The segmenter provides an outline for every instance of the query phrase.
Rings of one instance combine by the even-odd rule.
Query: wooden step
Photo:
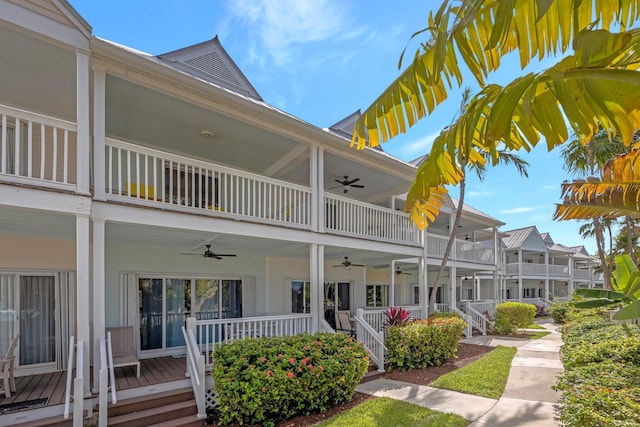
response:
[[[154,407],[147,407],[147,409],[111,417],[108,418],[108,426],[114,426],[139,427],[146,427],[151,425],[197,414],[197,409],[195,400],[191,399],[190,401],[185,401]]]
[[[155,424],[147,427],[201,427],[205,425],[205,420],[198,419],[197,415],[192,415],[188,416]]]
[[[119,401],[115,405],[109,402],[108,413],[110,418],[116,416],[144,410],[154,407],[158,407],[180,402],[188,401],[195,402],[193,392],[191,388],[185,388],[174,390],[137,397]]]
[[[54,426],[59,427],[63,426],[68,427],[72,427],[73,423],[72,414],[68,419],[64,419],[62,415],[54,417],[40,419],[24,423],[17,424],[17,426],[22,427],[47,427]]]

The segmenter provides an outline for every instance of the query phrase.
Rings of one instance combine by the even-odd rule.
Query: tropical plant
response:
[[[613,319],[618,320],[624,320],[640,318],[640,271],[628,254],[617,255],[615,259],[616,264],[616,268],[612,277],[612,285],[615,290],[593,289],[578,289],[573,294],[578,297],[587,298],[586,300],[576,302],[574,307],[585,309],[610,306],[622,306],[622,308],[614,314]]]
[[[385,317],[384,324],[384,328],[387,329],[392,326],[404,325],[411,321],[411,315],[409,311],[401,307],[391,307],[383,312]]]
[[[448,185],[457,185],[464,176],[456,160],[457,153],[466,149],[469,164],[485,164],[487,155],[494,166],[498,160],[498,150],[531,150],[543,137],[549,150],[569,139],[568,126],[581,141],[588,141],[597,132],[599,124],[620,136],[625,145],[629,145],[634,131],[640,127],[640,75],[636,72],[640,53],[640,30],[630,29],[640,16],[638,0],[600,0],[588,1],[566,0],[445,0],[437,10],[429,14],[428,27],[415,33],[413,37],[427,33],[430,37],[415,54],[412,63],[364,112],[355,125],[352,144],[360,148],[377,145],[407,130],[446,99],[449,90],[462,85],[462,64],[473,75],[481,89],[470,101],[461,116],[435,139],[429,156],[419,168],[407,198],[405,208],[419,227],[425,227],[438,215]],[[559,53],[564,56],[558,63],[539,73],[529,73],[504,86],[486,83],[487,76],[500,67],[502,56],[517,50],[522,69],[534,58],[542,59]]]

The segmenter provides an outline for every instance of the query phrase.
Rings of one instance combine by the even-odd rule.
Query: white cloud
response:
[[[552,185],[546,185],[542,187],[545,190],[549,190],[558,189],[559,187],[559,185],[558,184],[554,184]]]
[[[411,142],[405,142],[397,148],[396,154],[399,158],[411,160],[418,157],[428,153],[430,150],[435,139],[441,132],[437,132],[422,137],[418,139]]]
[[[500,210],[499,213],[504,214],[514,214],[530,212],[536,210],[536,208],[532,207],[515,207],[517,208],[506,209]]]
[[[495,195],[498,192],[494,191],[470,191],[466,194],[470,197],[486,197]]]
[[[293,50],[297,46],[334,39],[342,40],[355,38],[361,35],[365,29],[354,25],[349,21],[350,14],[344,3],[333,0],[237,0],[228,2],[229,10],[235,17],[247,26],[251,36],[256,37],[264,49],[263,55],[269,55],[277,65],[281,66],[291,62],[294,54]]]

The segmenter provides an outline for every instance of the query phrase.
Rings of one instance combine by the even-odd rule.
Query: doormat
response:
[[[0,415],[22,410],[33,409],[45,406],[48,402],[48,398],[41,398],[19,402],[12,402],[14,403],[0,405]]]

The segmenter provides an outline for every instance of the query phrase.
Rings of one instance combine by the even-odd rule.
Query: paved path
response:
[[[562,372],[563,368],[559,358],[559,351],[562,344],[559,334],[555,325],[548,323],[542,325],[552,333],[537,340],[530,340],[483,336],[464,340],[462,342],[493,346],[501,345],[518,347],[512,363],[504,393],[499,400],[492,399],[424,386],[384,379],[379,379],[361,384],[357,390],[363,393],[403,400],[443,412],[455,413],[471,421],[470,427],[545,427],[558,425],[554,420],[554,404],[561,396],[551,389],[557,376]]]

